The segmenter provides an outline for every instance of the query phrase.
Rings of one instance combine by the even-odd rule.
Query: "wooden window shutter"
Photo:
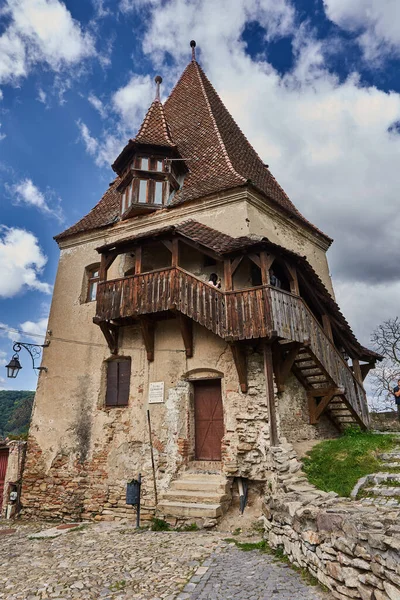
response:
[[[129,399],[130,384],[131,366],[131,360],[130,358],[117,363],[119,368],[118,373],[118,406],[124,406],[128,405]]]
[[[111,361],[107,363],[107,379],[106,402],[105,402],[106,406],[118,406],[118,361]]]

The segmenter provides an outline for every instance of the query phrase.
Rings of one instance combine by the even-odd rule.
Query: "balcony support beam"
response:
[[[364,381],[368,374],[370,370],[374,369],[376,365],[376,363],[375,361],[371,361],[371,362],[364,364],[360,365],[360,369],[362,380],[363,381]]]
[[[100,281],[106,281],[107,279],[107,273],[109,269],[117,257],[119,252],[115,251],[110,251],[112,252],[106,252],[101,255],[99,278]]]
[[[248,383],[247,364],[246,355],[243,348],[240,344],[236,343],[230,343],[230,345],[239,380],[240,388],[243,393],[247,393],[248,389]]]
[[[193,355],[193,321],[185,315],[181,313],[177,313],[177,316],[179,323],[181,333],[185,348],[187,358],[191,358]]]
[[[320,417],[325,411],[332,399],[337,396],[344,396],[345,390],[342,388],[337,388],[333,387],[331,388],[325,388],[321,389],[309,390],[307,395],[308,397],[309,414],[310,420],[310,424],[315,425],[318,421]],[[320,399],[319,404],[317,401],[318,396]]]
[[[102,321],[94,317],[93,322],[99,326],[105,338],[111,353],[115,355],[118,354],[118,349],[119,327],[115,325],[108,321]]]
[[[139,317],[140,328],[147,355],[147,360],[150,362],[154,361],[154,350],[155,328],[155,323],[147,317]]]
[[[285,391],[285,383],[292,369],[294,362],[296,359],[302,345],[299,343],[293,342],[287,353],[283,357],[282,350],[286,347],[278,344],[275,345],[274,350],[274,357],[275,375],[278,393]]]
[[[270,285],[270,280],[269,271],[275,259],[275,255],[269,254],[264,250],[260,252],[260,264],[262,280],[262,285]]]

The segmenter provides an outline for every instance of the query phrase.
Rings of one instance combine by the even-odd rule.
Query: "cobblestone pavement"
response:
[[[299,574],[286,564],[277,561],[273,557],[255,550],[244,552],[231,545],[219,554],[213,554],[210,558],[206,559],[179,596],[177,600],[306,600],[327,600],[332,597],[318,588],[312,587],[303,582]]]
[[[283,564],[274,562],[272,558],[257,551],[244,553],[224,541],[225,534],[218,532],[164,532],[136,531],[132,526],[119,523],[90,524],[80,529],[62,532],[61,536],[30,540],[31,535],[54,526],[47,524],[12,524],[2,521],[0,525],[0,600],[42,600],[46,599],[69,600],[174,600],[180,598],[256,600],[266,599],[279,600],[318,600],[329,597],[305,585],[299,575]]]

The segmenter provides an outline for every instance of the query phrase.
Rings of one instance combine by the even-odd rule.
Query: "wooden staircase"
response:
[[[307,391],[309,403],[310,423],[315,425],[322,414],[326,414],[341,431],[350,426],[360,425],[365,428],[365,424],[360,417],[347,400],[345,387],[339,387],[337,383],[324,367],[313,353],[309,345],[300,345],[291,369],[294,374]],[[288,355],[284,348],[289,344],[282,340],[279,344],[283,351],[283,356]]]

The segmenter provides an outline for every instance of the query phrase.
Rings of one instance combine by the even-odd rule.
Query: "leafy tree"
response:
[[[388,411],[395,410],[395,398],[392,391],[397,382],[400,377],[400,318],[396,317],[385,321],[375,329],[372,335],[372,340],[375,350],[384,357],[382,361],[378,363],[371,375],[373,388],[375,395],[376,405],[371,408]]]
[[[0,390],[0,439],[12,435],[20,435],[26,433],[29,427],[34,396],[34,392],[30,391]]]

